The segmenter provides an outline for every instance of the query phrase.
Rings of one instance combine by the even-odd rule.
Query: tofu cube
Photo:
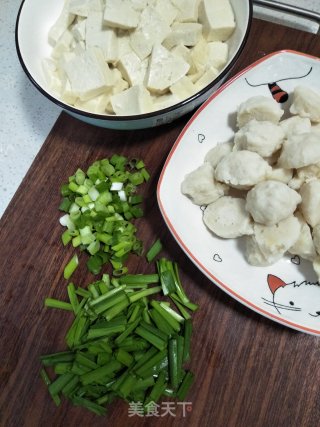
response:
[[[147,6],[148,5],[148,1],[146,0],[131,0],[131,2],[132,6],[135,10],[140,11],[144,10]]]
[[[57,71],[57,66],[56,62],[48,58],[46,58],[41,61],[43,75],[47,86],[57,95],[61,95],[62,88],[62,84]]]
[[[228,44],[224,42],[216,41],[214,42],[209,42],[208,45],[208,63],[215,68],[219,70],[221,70],[226,64],[228,60]]]
[[[203,31],[205,38],[209,41],[226,41],[230,37],[233,32],[235,28],[235,22],[233,10],[229,0],[221,0],[217,1],[211,0],[201,0],[199,7],[199,20],[203,25]]]
[[[202,37],[201,38],[197,44],[191,49],[190,50],[190,55],[191,61],[193,65],[193,71],[194,73],[199,72],[199,71],[203,73],[207,67],[208,59],[208,44],[206,40]]]
[[[84,41],[86,36],[86,19],[85,19],[79,18],[76,23],[72,26],[70,30],[75,40],[76,41],[81,42],[79,41]]]
[[[183,76],[181,79],[176,82],[169,88],[171,93],[175,95],[181,100],[189,98],[191,96],[198,91],[198,89],[193,83],[188,76]]]
[[[189,47],[195,46],[200,39],[202,34],[202,25],[198,23],[176,23],[171,26],[171,33],[167,36],[163,42],[163,44],[167,49],[171,49],[178,44],[182,44]]]
[[[131,86],[143,84],[148,64],[148,58],[142,61],[133,51],[121,57],[117,64],[117,67],[120,71],[125,79],[129,82]]]
[[[104,93],[102,94],[97,96],[86,101],[82,101],[79,99],[76,100],[74,104],[75,107],[88,112],[98,114],[103,114],[106,112],[106,108],[110,99],[110,94],[108,93]]]
[[[104,55],[106,61],[110,63],[115,63],[119,59],[118,44],[117,37],[113,29],[104,25],[103,15],[103,11],[96,11],[92,10],[94,11],[89,11],[88,17],[86,21],[86,48],[99,47],[103,51]]]
[[[75,15],[69,12],[68,2],[66,2],[64,6],[62,11],[57,20],[49,30],[48,39],[49,42],[53,47],[68,28],[74,20],[75,19]]]
[[[76,102],[77,98],[76,94],[73,91],[71,87],[70,80],[69,82],[68,78],[66,78],[62,80],[61,97],[62,101],[72,105]]]
[[[68,30],[66,30],[59,39],[53,48],[51,52],[51,57],[55,59],[59,59],[63,53],[70,51],[71,45],[74,39],[72,33]]]
[[[132,52],[132,48],[130,44],[130,36],[127,31],[121,30],[117,30],[117,36],[118,50],[119,58],[128,53]]]
[[[170,93],[158,96],[154,96],[152,97],[153,101],[153,111],[156,111],[164,109],[176,104],[181,101],[181,99],[175,95],[171,93]]]
[[[174,5],[178,8],[179,11],[177,15],[176,20],[178,22],[197,22],[198,20],[198,11],[200,0],[172,0]]]
[[[111,102],[113,110],[117,115],[132,115],[141,114],[149,112],[153,109],[151,96],[147,89],[142,85],[136,85],[111,97]]]
[[[107,24],[111,27],[123,29],[133,29],[137,27],[139,22],[139,14],[133,7],[129,0],[107,0],[104,13],[104,19]]]
[[[170,0],[159,0],[154,4],[154,8],[156,11],[164,20],[168,25],[171,25],[176,18],[179,12],[179,10],[173,4]]]
[[[153,48],[146,76],[146,86],[151,92],[163,93],[171,86],[188,72],[189,68],[189,64],[182,58],[174,55],[168,50],[160,44],[156,44]]]
[[[170,50],[173,55],[174,53],[174,55],[182,58],[188,63],[190,67],[188,71],[188,74],[196,71],[196,70],[193,65],[193,62],[191,56],[191,50],[182,44],[179,44]]]
[[[211,42],[207,43],[203,37],[195,47],[191,49],[190,55],[193,65],[196,70],[196,72],[200,71],[205,72],[208,68],[213,67],[220,71],[224,67],[227,62],[228,58],[228,47],[227,43],[223,42]]]
[[[155,43],[162,43],[165,38],[170,34],[171,30],[170,26],[168,24],[159,14],[153,7],[148,6],[141,14],[139,25],[137,29],[132,33],[130,39],[131,47],[140,58],[142,60],[149,56]]]
[[[121,73],[117,68],[114,68],[110,71],[112,71],[114,78],[115,83],[114,84],[111,90],[112,95],[116,94],[125,90],[129,88],[129,83],[125,80],[122,78],[122,74]]]
[[[65,62],[64,66],[64,70],[70,82],[73,93],[83,101],[85,101],[104,92],[114,84],[114,77],[106,62],[105,63],[103,52],[98,48],[89,48],[81,54],[76,56]]]
[[[88,16],[88,12],[90,8],[90,3],[93,3],[89,0],[70,0],[69,5],[69,12],[78,16],[86,17]]]
[[[212,67],[208,68],[203,74],[195,83],[197,90],[200,90],[207,86],[209,84],[216,78],[219,73],[219,72],[216,68]]]

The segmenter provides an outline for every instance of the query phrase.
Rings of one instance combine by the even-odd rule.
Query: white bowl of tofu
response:
[[[16,48],[21,65],[31,81],[40,92],[73,116],[92,125],[115,129],[135,129],[152,127],[171,122],[181,116],[192,111],[205,101],[224,82],[245,46],[250,31],[252,16],[252,0],[47,0],[23,0],[16,21]]]

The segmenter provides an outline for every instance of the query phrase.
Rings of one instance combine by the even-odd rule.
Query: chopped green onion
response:
[[[78,266],[79,263],[78,256],[75,254],[64,268],[64,278],[68,280],[74,272]]]
[[[73,236],[63,233],[63,244],[67,245],[71,240],[73,246],[86,250],[90,256],[87,265],[90,272],[97,275],[106,262],[118,263],[117,268],[113,265],[119,274],[123,274],[127,271],[124,265],[127,255],[131,252],[141,254],[142,243],[136,236],[136,228],[130,221],[143,215],[143,210],[138,204],[142,202],[142,196],[136,194],[137,186],[148,180],[150,176],[145,167],[143,162],[139,160],[134,162],[123,156],[118,156],[116,161],[111,159],[104,159],[95,162],[85,171],[78,169],[69,179],[69,183],[62,186],[61,191],[63,198],[60,209],[67,214],[60,219],[60,224],[77,233]]]
[[[77,314],[79,307],[79,302],[76,293],[75,287],[73,283],[69,283],[67,287],[68,294],[70,302],[70,303],[75,314]]]

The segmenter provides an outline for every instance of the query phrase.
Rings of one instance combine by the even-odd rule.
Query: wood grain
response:
[[[156,185],[163,164],[172,144],[189,117],[185,117],[172,124],[154,129],[124,132],[96,128],[78,121],[62,113],[0,222],[0,330],[2,342],[0,353],[0,425],[5,427],[112,426],[193,426],[238,427],[247,426],[318,426],[320,417],[320,342],[318,338],[290,330],[264,318],[237,303],[212,284],[186,257],[167,230],[158,208],[156,198]],[[128,406],[120,401],[111,405],[107,416],[101,418],[64,402],[59,409],[54,406],[39,378],[39,355],[65,349],[63,338],[70,321],[70,315],[43,308],[43,301],[46,296],[66,298],[66,284],[62,277],[62,269],[72,252],[71,248],[63,248],[60,239],[59,214],[58,210],[60,186],[77,167],[85,168],[96,159],[110,156],[115,152],[144,159],[153,177],[143,191],[146,198],[145,217],[138,221],[139,234],[147,247],[157,236],[161,236],[167,256],[179,262],[184,287],[202,308],[195,314],[191,369],[195,372],[196,380],[187,398],[192,404],[192,411],[183,416],[181,407],[177,407],[175,416],[144,418],[128,416]],[[233,71],[238,71],[264,55],[280,49],[293,49],[320,56],[319,37],[255,19],[247,45]],[[144,260],[132,256],[129,267],[132,272],[146,272],[151,270]],[[84,285],[93,280],[83,267],[74,274],[75,284]]]

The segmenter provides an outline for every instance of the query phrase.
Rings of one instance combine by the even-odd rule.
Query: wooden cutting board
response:
[[[319,338],[296,332],[266,319],[237,303],[215,286],[188,260],[166,228],[158,208],[156,198],[156,185],[163,164],[173,143],[189,117],[185,117],[169,125],[147,130],[122,132],[92,127],[62,113],[52,130],[0,222],[0,328],[1,332],[0,367],[0,425],[4,427],[113,426],[165,425],[230,427],[253,426],[318,426],[320,422],[320,343]],[[171,414],[164,415],[167,405],[165,401],[157,417],[129,416],[128,405],[122,402],[116,402],[110,406],[107,417],[98,417],[80,408],[74,408],[65,401],[59,409],[54,406],[39,376],[39,355],[66,349],[63,339],[70,320],[70,314],[44,308],[43,301],[46,296],[66,299],[66,284],[62,276],[63,267],[72,253],[72,248],[64,248],[60,242],[61,229],[58,223],[59,188],[78,167],[86,169],[94,160],[110,156],[114,153],[143,158],[153,176],[143,190],[145,198],[145,217],[137,222],[140,236],[147,248],[156,237],[161,237],[166,255],[179,263],[184,286],[190,295],[202,308],[195,314],[191,369],[195,374],[196,380],[187,398],[192,410],[183,413],[182,405],[175,404]],[[280,49],[292,49],[320,56],[320,40],[318,36],[254,19],[248,43],[232,73],[238,71],[264,55]],[[154,271],[143,259],[131,257],[129,266],[131,273]],[[81,267],[73,276],[75,284],[84,286],[94,279]]]

